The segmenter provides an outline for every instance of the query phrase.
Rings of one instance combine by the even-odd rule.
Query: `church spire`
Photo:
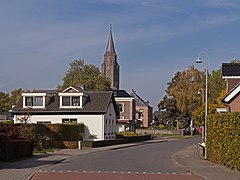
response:
[[[117,61],[117,55],[115,51],[114,43],[112,35],[112,25],[110,25],[110,31],[109,35],[108,40],[106,51],[104,57],[104,61],[102,65],[102,75],[105,77],[109,78],[111,82],[111,88],[117,90],[119,89],[119,69],[120,69],[119,65]]]
[[[108,41],[105,55],[111,53],[109,54],[116,55],[114,44],[113,38],[112,35],[112,26],[110,23],[110,31]]]

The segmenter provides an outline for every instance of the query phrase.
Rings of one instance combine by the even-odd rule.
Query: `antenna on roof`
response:
[[[110,24],[110,31],[112,31],[112,24]]]

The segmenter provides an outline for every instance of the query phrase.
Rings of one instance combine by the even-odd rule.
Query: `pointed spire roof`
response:
[[[116,55],[114,44],[114,43],[112,35],[112,25],[110,25],[110,31],[107,45],[106,52],[105,54],[110,53]]]

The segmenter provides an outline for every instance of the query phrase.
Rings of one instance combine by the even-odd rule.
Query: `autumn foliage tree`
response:
[[[206,73],[197,69],[193,66],[189,66],[188,69],[177,73],[175,75],[169,83],[167,88],[166,93],[167,94],[159,104],[158,106],[159,110],[164,110],[162,118],[170,119],[172,122],[172,119],[179,120],[188,123],[192,117],[196,125],[204,125],[205,109],[205,81]],[[226,86],[224,81],[222,78],[222,72],[221,67],[217,70],[213,70],[211,74],[208,74],[208,114],[212,114],[216,112],[216,107],[225,107],[222,103],[222,99],[226,93]]]
[[[181,72],[177,72],[170,82],[169,81],[168,86],[166,92],[167,94],[161,102],[160,102],[158,106],[160,110],[165,110],[164,115],[168,114],[172,116],[176,120],[182,121],[185,125],[188,124],[191,119],[192,114],[195,109],[201,104],[201,99],[198,95],[198,93],[197,93],[199,89],[203,88],[204,84],[204,72],[202,72],[198,70],[193,66],[189,66],[188,69]],[[172,104],[168,104],[169,100],[171,100]],[[174,108],[174,111],[171,109]],[[174,101],[174,106],[173,104]]]

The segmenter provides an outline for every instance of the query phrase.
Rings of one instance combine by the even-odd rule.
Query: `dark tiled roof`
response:
[[[132,90],[132,94],[131,92],[132,98],[133,96],[136,102],[136,105],[139,106],[150,106],[148,100],[147,102],[142,99],[136,92],[135,90]]]
[[[128,94],[125,90],[113,90],[114,97],[132,97],[132,96]]]
[[[222,63],[222,76],[240,76],[240,63]]]
[[[48,93],[45,91],[47,93],[46,100],[46,108],[38,108],[30,109],[23,108],[23,100],[22,98],[19,102],[12,110],[13,113],[31,112],[36,113],[45,113],[49,112],[62,113],[67,113],[69,112],[74,113],[72,112],[79,113],[103,113],[107,112],[107,109],[111,101],[114,103],[115,109],[116,107],[115,102],[114,100],[112,91],[90,91],[87,93],[88,97],[87,103],[82,107],[84,108],[59,108],[60,106],[60,98],[57,93]],[[35,92],[44,92],[42,91],[32,91]]]

